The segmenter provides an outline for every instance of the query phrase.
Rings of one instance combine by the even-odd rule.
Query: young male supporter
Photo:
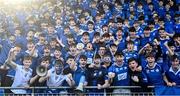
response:
[[[36,86],[39,87],[45,87],[46,85],[46,81],[42,82],[39,82],[39,78],[40,80],[41,76],[39,76],[39,73],[38,75],[36,70],[38,70],[36,69],[34,70],[33,71],[32,78],[30,80],[30,85],[36,87]],[[38,65],[37,64],[37,68],[39,66],[45,67],[43,68],[47,68],[45,70],[47,69],[48,71],[50,63],[50,59],[49,56],[43,56],[45,57],[41,57]],[[47,91],[44,89],[39,89],[35,90],[35,93],[44,93]]]
[[[143,92],[146,90],[143,88],[147,87],[145,82],[143,80],[143,74],[141,69],[140,71],[138,67],[142,65],[139,65],[137,60],[134,58],[130,58],[128,61],[129,70],[130,80],[130,86],[139,86],[143,87],[141,89],[139,88],[133,88],[132,87],[131,92]]]
[[[8,53],[11,48],[15,47],[15,42],[16,44],[15,40],[15,36],[14,35],[10,35],[8,39],[6,40],[2,40],[1,43],[2,46],[0,54],[0,64],[3,65],[3,64],[7,58],[7,55]]]
[[[27,49],[24,53],[24,56],[28,55],[32,57],[32,63],[30,67],[33,69],[37,68],[36,67],[36,65],[38,57],[38,49],[37,51],[36,46],[33,41],[28,41],[27,45]]]
[[[64,55],[63,53],[62,55],[61,47],[58,47],[56,46],[53,53],[54,55],[52,58],[52,67],[54,65],[56,60],[62,60],[60,61],[65,62]]]
[[[15,70],[10,67],[6,66],[3,64],[0,69],[1,71],[1,82],[2,86],[8,87],[12,85],[15,75]],[[23,55],[21,51],[22,50],[21,45],[17,44],[16,44],[13,49],[15,54],[13,57],[13,61],[18,64],[21,65],[22,65],[21,57],[23,57]],[[11,90],[10,89],[6,89],[5,92],[6,93],[11,93]]]
[[[124,56],[122,52],[116,52],[115,57],[114,65],[113,63],[108,70],[108,72],[109,82],[113,84],[110,85],[115,86],[129,86],[130,84],[130,80],[129,71],[128,73],[129,69],[128,66],[124,60]],[[130,90],[128,89],[115,89],[114,88],[113,93],[125,93],[130,94]]]
[[[143,71],[143,72],[145,75],[144,81],[147,82],[148,85],[151,86],[161,86],[167,84],[169,87],[170,85],[170,83],[168,81],[166,76],[165,75],[165,71],[167,71],[163,69],[163,66],[157,63],[156,64],[155,57],[154,55],[150,53],[151,54],[147,54],[146,56],[147,64]]]
[[[16,71],[13,83],[11,87],[21,87],[28,88],[29,86],[29,80],[31,79],[32,75],[32,68],[31,70],[30,66],[32,63],[32,57],[28,56],[26,56],[24,57],[22,63],[23,61],[23,65],[19,65],[14,62],[13,60],[13,56],[15,56],[14,49],[15,48],[12,48],[9,53],[9,55],[5,63],[6,67],[8,65],[12,67]],[[26,94],[27,92],[27,90],[25,89],[11,89],[11,91],[15,94]]]
[[[127,62],[129,58],[133,57],[137,59],[138,59],[138,54],[136,50],[134,50],[134,48],[135,46],[133,41],[128,41],[127,44],[126,50],[125,48],[123,51],[125,62]]]
[[[101,92],[100,93],[104,91],[101,89],[107,88],[109,86],[107,74],[107,70],[101,65],[101,58],[99,54],[96,54],[94,58],[94,63],[90,65],[94,65],[92,66],[94,67],[90,66],[92,67],[89,66],[86,73],[86,80],[87,86],[96,86],[97,88],[98,89],[92,88],[94,89],[88,89],[87,92],[94,93],[95,91],[95,93],[99,92],[97,93]]]
[[[143,46],[147,44],[148,43],[152,43],[155,38],[152,34],[151,36],[151,29],[149,27],[145,27],[144,30],[144,31],[140,38],[140,45]]]
[[[76,57],[77,57],[78,53],[77,55],[77,51],[76,44],[73,44],[69,46],[69,51],[67,51],[65,58],[66,61],[67,59],[70,55]]]
[[[138,45],[140,45],[139,36],[138,36],[135,28],[134,27],[130,27],[129,30],[129,35],[126,39],[126,41],[133,41],[134,43],[134,50],[138,51],[140,46]]]
[[[75,39],[72,34],[68,34],[70,35],[67,35],[66,39],[67,37],[67,45],[66,46],[67,48],[73,44],[77,44],[76,43]]]
[[[155,49],[152,48],[154,47],[153,44],[149,43],[148,43],[140,49],[138,53],[139,55],[141,66],[144,68],[146,65],[146,61],[147,63],[146,58],[146,54],[150,54],[151,53],[155,55],[157,54],[155,50]]]
[[[170,86],[179,86],[180,84],[180,61],[177,55],[173,55],[172,57],[171,55],[171,61],[170,59],[171,65],[168,71],[165,72],[166,75],[168,80],[170,81],[168,82]]]
[[[94,23],[92,21],[88,21],[87,24],[88,28],[87,32],[89,33],[90,39],[92,41],[94,33],[95,33],[94,28]]]
[[[118,30],[115,36],[115,41],[114,42],[118,47],[118,51],[120,51],[124,50],[126,45],[126,41],[124,37],[123,38],[123,33],[122,29],[118,29]]]
[[[38,54],[43,54],[43,50],[45,43],[46,45],[46,41],[45,37],[46,37],[44,33],[42,33],[38,36],[37,40],[38,38],[37,46],[36,47],[38,51]]]
[[[112,64],[114,62],[110,59],[112,59],[111,56],[110,52],[107,51],[103,57],[102,59],[102,63],[101,63],[103,67],[107,68],[108,70],[109,68]]]
[[[93,46],[95,49],[99,48],[99,44],[101,39],[100,33],[99,32],[95,32],[93,38],[92,42]]]
[[[74,83],[72,81],[72,74],[69,74],[67,75],[63,73],[64,67],[63,63],[61,62],[63,61],[57,60],[55,63],[55,64],[52,68],[48,70],[48,72],[46,76],[40,77],[39,81],[40,83],[45,81],[46,80],[47,80],[46,83],[48,87],[55,87],[64,86],[64,83],[67,82],[69,86],[73,86]],[[66,90],[51,89],[46,92],[51,93],[59,93],[63,92],[63,94]]]
[[[158,31],[159,31],[159,36],[158,37],[160,41],[160,45],[162,48],[162,52],[165,53],[166,49],[164,45],[164,41],[165,42],[170,40],[170,37],[166,31],[165,33],[165,29],[162,27],[160,27]]]
[[[180,34],[179,33],[175,33],[177,34],[174,34],[173,38],[175,49],[175,53],[177,53],[179,57],[180,55]]]
[[[65,67],[64,72],[67,73],[69,71],[70,74],[72,74],[72,78],[73,86],[70,87],[75,88],[76,88],[80,86],[81,87],[83,88],[87,83],[85,83],[85,74],[87,73],[84,73],[88,70],[86,69],[87,65],[86,67],[87,61],[87,57],[85,55],[81,55],[79,60],[79,64],[76,63],[75,58],[70,58],[72,59],[68,61],[68,65],[69,66]],[[81,89],[77,89],[77,90],[82,91]],[[68,91],[72,92],[74,91],[70,90]]]
[[[56,38],[51,38],[51,40],[49,42],[51,55],[53,56],[53,54],[55,50],[56,47],[61,45],[58,43]]]
[[[91,42],[90,39],[90,34],[88,32],[84,32],[82,35],[81,39],[77,42],[82,43],[83,43],[86,47],[87,43]]]
[[[92,43],[88,43],[85,49],[84,55],[87,57],[87,64],[89,64],[93,63],[94,52],[95,54]]]
[[[106,46],[104,44],[100,44],[99,48],[97,52],[100,56],[101,58],[102,59],[105,54],[105,53],[107,50],[106,51]]]

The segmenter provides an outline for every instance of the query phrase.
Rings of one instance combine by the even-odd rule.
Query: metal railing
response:
[[[35,91],[38,89],[47,89],[45,90],[50,89],[68,89],[72,90],[72,88],[68,87],[60,86],[62,87],[31,87],[27,88],[21,87],[14,87],[16,88],[10,87],[0,87],[0,89],[26,89],[31,90],[31,93],[24,94],[18,95],[16,93],[16,95],[12,93],[1,93],[0,96],[28,96],[26,95],[31,96],[48,96],[46,95],[50,96],[48,95],[53,96],[80,96],[78,95],[85,96],[153,96],[154,94],[154,92],[138,92],[122,93],[117,93],[109,92],[106,90],[113,89],[130,89],[134,88],[139,89],[142,87],[140,86],[112,86],[108,88],[102,90],[105,92],[97,93],[98,92],[92,93],[85,92],[81,93],[73,93],[75,92],[71,93],[36,93]],[[97,89],[97,86],[87,86],[83,89]],[[153,86],[149,86],[146,88],[150,88],[151,89],[155,87]]]

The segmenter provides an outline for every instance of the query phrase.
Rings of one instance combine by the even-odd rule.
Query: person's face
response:
[[[138,5],[138,9],[142,9],[144,7],[142,5]]]
[[[121,5],[116,5],[116,10],[122,10],[123,9]]]
[[[28,23],[29,26],[33,26],[34,25],[34,21],[33,20],[29,20]]]
[[[32,38],[33,38],[34,34],[33,31],[29,31],[27,35],[27,37]]]
[[[110,37],[106,37],[108,36],[104,37],[103,36],[104,41],[109,41],[110,39]]]
[[[149,5],[150,10],[153,10],[154,6],[153,8],[153,5]]]
[[[151,47],[150,45],[146,47],[146,51],[151,52],[152,50],[152,45]]]
[[[77,12],[79,15],[82,11],[82,9],[77,9]]]
[[[150,30],[144,30],[144,34],[145,36],[150,34]]]
[[[56,20],[56,25],[58,26],[62,24],[62,21],[59,19]]]
[[[50,49],[49,48],[45,48],[44,51],[45,54],[50,54]]]
[[[28,69],[32,63],[32,61],[30,60],[23,60],[23,62],[25,69]]]
[[[100,36],[95,36],[94,38],[96,42],[99,42],[100,40]]]
[[[111,50],[114,54],[117,50],[117,47],[115,46],[111,46]]]
[[[45,19],[49,19],[50,18],[50,14],[48,12],[44,14]]]
[[[153,26],[155,25],[151,24],[149,26],[151,30],[155,27]]]
[[[55,66],[56,74],[58,74],[58,75],[62,73],[63,67],[64,66],[60,64],[56,64]]]
[[[94,1],[91,5],[92,8],[96,8],[96,4],[97,5]]]
[[[87,43],[89,42],[89,36],[87,35],[85,35],[82,37],[84,42]]]
[[[134,44],[127,44],[127,48],[130,52],[131,51],[134,49]]]
[[[120,28],[124,25],[121,23],[117,23],[117,27]]]
[[[93,30],[94,26],[93,24],[88,24],[88,28],[89,30]]]
[[[0,33],[6,32],[5,31],[5,29],[0,27]]]
[[[43,61],[42,61],[40,65],[46,68],[48,68],[49,64],[49,60],[45,60]]]
[[[67,60],[68,65],[69,63],[70,68],[74,68],[76,65],[76,63],[74,59],[72,58],[71,58]]]
[[[148,66],[151,67],[153,67],[155,63],[153,62],[155,62],[155,58],[153,57],[147,57]]]
[[[124,56],[115,56],[116,61],[118,64],[122,64],[124,60]]]
[[[40,44],[44,44],[45,42],[45,37],[39,37],[39,42]]]
[[[104,10],[109,10],[109,6],[107,5],[105,5],[103,6]]]
[[[178,69],[180,65],[179,64],[179,59],[177,57],[176,59],[172,61],[172,68],[174,69]]]
[[[75,25],[74,30],[76,33],[81,33],[79,31],[79,27],[77,25],[76,27]]]
[[[116,34],[118,36],[116,37],[121,37],[122,35],[122,31],[120,30],[118,30]]]
[[[104,55],[105,53],[105,47],[100,47],[99,50],[99,52],[97,52],[101,55]]]
[[[84,18],[80,18],[80,23],[85,23],[86,19],[83,17]]]
[[[14,43],[15,41],[15,37],[14,36],[10,36],[9,40],[10,40],[11,43]]]
[[[82,58],[80,58],[80,62],[79,60],[80,66],[84,68],[86,66],[87,62],[87,60]]]
[[[136,61],[132,61],[130,62],[129,63],[129,68],[133,71],[135,71],[136,67],[137,69],[138,63]]]
[[[21,32],[20,30],[15,30],[15,35],[18,36],[22,33]]]
[[[21,48],[20,47],[16,47],[15,46],[14,51],[15,57],[19,52],[20,54]]]
[[[168,4],[165,5],[166,10],[169,10],[170,9],[170,5]]]
[[[151,0],[147,0],[147,3],[151,3],[153,1]]]
[[[48,27],[48,33],[50,34],[54,33],[54,29],[55,31],[54,27]]]
[[[92,50],[93,48],[92,44],[90,43],[88,43],[86,47],[87,50]]]
[[[70,52],[75,53],[76,51],[76,47],[75,46],[71,46],[70,48]]]
[[[68,44],[70,44],[74,43],[74,39],[72,38],[67,38]]]
[[[99,58],[95,58],[94,61],[95,65],[97,65],[101,63],[101,59]]]
[[[61,56],[61,51],[57,50],[54,51],[54,56],[58,58]]]
[[[75,26],[76,24],[74,20],[72,20],[69,22],[70,26]]]
[[[41,28],[43,29],[47,29],[48,24],[46,23],[41,23]]]
[[[163,6],[163,2],[161,1],[159,1],[159,6]]]
[[[159,30],[159,33],[160,37],[166,37],[165,31],[163,30]]]
[[[102,29],[104,33],[108,32],[108,27],[106,26],[104,27],[102,28],[104,29]]]
[[[101,20],[101,16],[97,16],[95,17],[97,21],[100,21]]]
[[[86,17],[90,15],[88,14],[90,13],[86,12],[84,14]]]
[[[109,56],[105,56],[103,59],[104,62],[106,63],[110,63],[111,61],[111,57]]]
[[[74,62],[76,61],[72,58],[67,58],[69,59],[65,62],[70,65]]]
[[[35,45],[32,43],[28,43],[27,45],[27,49],[30,50],[32,50],[33,49]]]
[[[50,44],[51,47],[55,47],[56,45],[56,41],[51,41]]]
[[[69,28],[65,28],[64,30],[64,34],[69,34],[70,33],[70,29]]]
[[[131,38],[136,37],[136,32],[130,32],[130,36]]]

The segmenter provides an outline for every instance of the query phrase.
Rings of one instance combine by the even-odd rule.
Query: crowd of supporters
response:
[[[75,88],[80,85],[85,86],[97,86],[97,89],[93,89],[85,90],[85,92],[104,92],[101,90],[110,86],[141,86],[146,89],[145,87],[150,85],[155,86],[165,85],[170,86],[176,86],[180,85],[180,66],[179,62],[180,58],[180,0],[32,0],[32,2],[17,5],[13,7],[14,4],[9,5],[3,2],[0,8],[0,48],[1,82],[2,86],[22,87],[39,86],[47,86],[51,87],[68,86]],[[49,70],[45,76],[39,76],[35,71],[40,64]],[[58,93],[67,91],[71,92],[73,90],[57,89],[52,89],[44,90],[40,89],[36,92],[43,93],[43,92],[54,93]],[[110,91],[116,93],[123,92],[128,93],[136,91],[145,91],[142,89],[115,89]],[[31,91],[23,89],[13,89],[11,90],[5,90],[6,93],[11,92],[19,94],[23,94]]]

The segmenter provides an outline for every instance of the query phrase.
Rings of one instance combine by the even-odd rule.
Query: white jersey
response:
[[[67,77],[66,75],[61,75],[63,74],[58,75],[56,74],[55,69],[53,66],[49,71],[50,75],[50,76],[47,80],[47,86],[52,87],[57,87],[61,86],[65,79],[66,81]]]
[[[32,70],[30,67],[28,71],[26,70],[25,69],[22,65],[17,65],[16,70],[15,68],[16,72],[15,76],[14,81],[11,87],[15,88],[16,87],[26,87],[30,84],[28,84],[30,79],[31,79],[32,75]],[[11,89],[12,92],[16,94],[25,94],[26,92],[26,90],[20,89]]]

